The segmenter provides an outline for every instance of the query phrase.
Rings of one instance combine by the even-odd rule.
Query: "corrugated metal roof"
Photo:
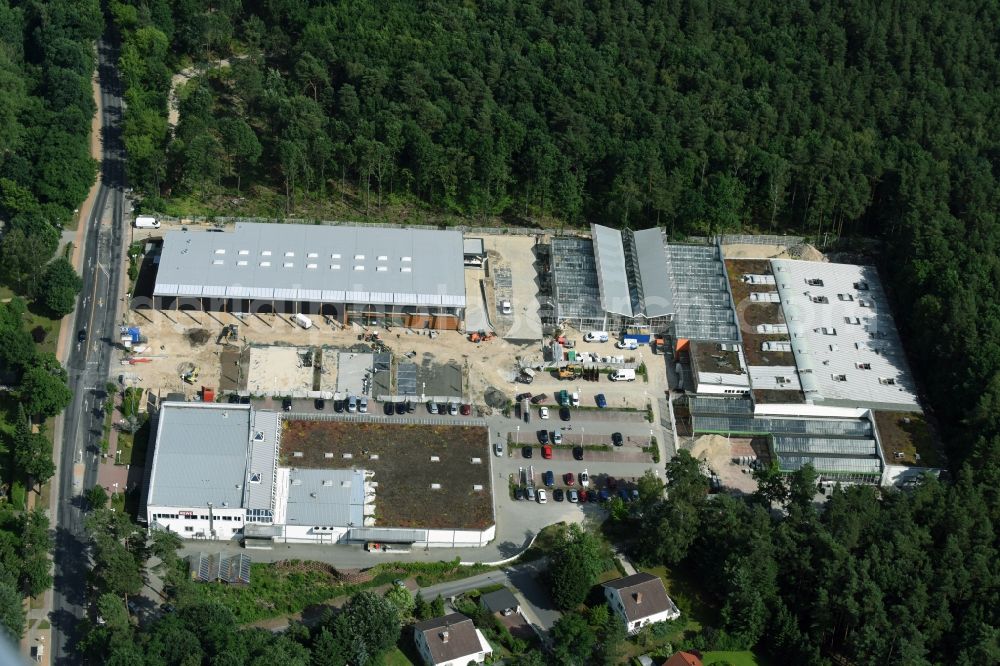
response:
[[[440,304],[446,296],[450,305],[465,306],[464,258],[462,233],[455,231],[381,228],[354,226],[237,223],[234,231],[222,233],[190,231],[171,231],[166,233],[153,294],[186,296],[225,295],[231,286],[257,290],[253,297],[289,300],[314,300],[317,293],[334,295],[345,293],[352,302],[369,302],[368,292],[393,295],[377,304],[397,304],[396,294],[414,294],[435,299],[415,302],[411,299],[404,304]],[[177,284],[177,278],[183,278],[186,284]],[[211,285],[209,294],[202,285]]]
[[[674,313],[674,304],[669,282],[669,270],[667,265],[663,233],[658,227],[634,232],[637,264],[642,291],[642,304],[643,314],[647,317],[665,316]]]
[[[168,402],[163,404],[159,417],[147,505],[169,507],[191,507],[213,505],[218,508],[242,506],[245,484],[250,424],[250,406],[244,405]]]
[[[252,424],[250,432],[250,457],[247,475],[245,509],[273,509],[274,479],[278,448],[278,438],[280,431],[280,418],[277,412],[256,410],[252,414]]]
[[[365,499],[364,472],[359,470],[306,469],[292,469],[289,473],[285,523],[289,525],[336,526],[340,527],[363,524]]]
[[[591,227],[594,244],[594,251],[603,309],[608,312],[629,316],[633,315],[631,294],[630,295],[623,242],[620,231],[599,225],[593,224]]]

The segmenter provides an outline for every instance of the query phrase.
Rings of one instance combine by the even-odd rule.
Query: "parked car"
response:
[[[564,491],[560,488],[556,488],[553,492],[553,497],[555,501],[560,502],[564,501]]]
[[[385,402],[383,406],[383,410],[385,415],[390,416],[394,415],[395,411],[394,408],[393,403],[389,402]]]
[[[600,495],[598,491],[594,490],[587,493],[587,498],[588,502],[592,503],[596,503],[600,501]]]
[[[537,494],[537,500],[539,504],[543,504],[547,503],[547,495],[545,489],[538,489]]]
[[[605,395],[601,393],[595,396],[596,405],[602,409],[607,407],[607,403]]]
[[[530,392],[526,392],[516,395],[516,402],[520,402],[523,400],[530,400],[534,395]]]
[[[543,472],[542,476],[543,484],[547,487],[553,487],[555,484],[554,474],[551,470]]]
[[[86,328],[79,329],[77,338],[79,343],[85,342],[87,338],[87,332]]]
[[[282,399],[282,403],[283,411],[288,412],[292,410],[293,403],[291,397],[286,397]]]
[[[623,446],[623,435],[619,432],[614,432],[611,436],[612,442],[614,446]]]
[[[563,480],[565,485],[570,486],[575,485],[575,477],[572,472],[568,472],[564,474]]]
[[[630,500],[630,495],[626,489],[623,488],[618,490],[618,495],[624,502],[628,503]]]
[[[582,504],[588,502],[588,492],[582,488],[578,493],[579,501]]]
[[[526,459],[531,459],[533,455],[533,451],[531,446],[524,446],[522,449],[522,457]]]
[[[540,444],[549,444],[549,434],[547,430],[543,429],[538,431],[537,432],[537,438]]]
[[[586,468],[584,471],[580,473],[579,477],[580,485],[585,488],[589,487],[590,481],[589,473]]]
[[[361,397],[358,402],[358,411],[361,413],[368,413],[368,401],[366,397]]]
[[[557,445],[562,443],[563,439],[563,435],[561,429],[557,429],[552,432],[552,442]]]
[[[532,404],[538,404],[547,400],[549,395],[542,393],[533,396],[530,400]]]
[[[569,489],[567,493],[567,498],[570,503],[579,503],[579,497],[578,492],[574,489]]]
[[[347,411],[350,413],[356,413],[358,410],[358,399],[354,396],[349,396],[347,400]]]
[[[325,410],[326,404],[324,398],[317,398],[314,402],[314,406],[316,410],[321,411]]]
[[[430,401],[427,405],[428,412],[431,414],[439,414],[437,402]]]
[[[528,501],[536,501],[536,492],[534,488],[530,486],[525,489],[525,496]]]
[[[610,494],[607,490],[601,489],[597,495],[600,502],[606,502],[610,498]]]
[[[334,411],[338,413],[342,413],[345,409],[345,405],[343,400],[334,400]]]
[[[561,406],[569,406],[570,402],[569,392],[565,390],[560,390],[558,394],[558,404]]]
[[[497,441],[494,445],[494,452],[497,457],[501,457],[503,454],[503,442]]]
[[[560,412],[559,412],[561,420],[567,422],[571,420],[571,415],[570,408],[565,406],[560,408]]]
[[[526,494],[524,488],[518,487],[515,491],[515,499],[520,501],[525,499]]]
[[[573,392],[571,398],[571,403],[573,407],[578,407],[580,404],[580,397],[578,392]]]
[[[584,450],[582,446],[575,446],[573,449],[573,457],[575,460],[582,461],[584,458]]]
[[[456,403],[450,403],[448,407],[448,414],[454,416],[459,414],[459,405]]]
[[[542,457],[545,459],[552,459],[552,447],[549,445],[543,445],[542,448]]]
[[[545,420],[549,419],[549,410],[547,406],[543,406],[539,408],[539,418]]]
[[[394,410],[396,415],[404,415],[407,411],[407,403],[403,402],[399,402],[394,404]]]
[[[462,404],[460,408],[460,412],[462,416],[467,416],[471,415],[471,404]]]

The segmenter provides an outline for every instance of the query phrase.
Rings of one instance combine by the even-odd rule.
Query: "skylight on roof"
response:
[[[379,255],[377,258],[378,261],[386,261],[388,260],[388,256],[386,255]]]
[[[236,264],[239,266],[244,266],[248,265],[248,262],[245,260],[241,260]]]
[[[270,256],[272,255],[272,251],[268,250],[264,250],[261,252],[261,256]]]
[[[339,253],[335,253],[331,254],[331,256],[332,259],[339,259],[341,258],[341,254]]]
[[[308,265],[307,263],[307,269],[315,269],[317,268],[317,264],[313,263],[309,263]]]
[[[341,267],[341,265],[339,264],[330,264],[330,269],[333,270],[339,270]]]
[[[411,262],[412,260],[413,259],[409,256],[405,256],[401,257],[401,259],[402,262]]]
[[[216,249],[215,252],[216,255],[224,255],[226,252],[226,250],[224,249]]]
[[[388,271],[388,267],[386,266],[377,266],[377,272],[386,272]]]
[[[307,258],[318,258],[318,253],[314,252],[310,252],[307,254]]]
[[[261,267],[269,267],[271,266],[271,262],[267,261],[263,261],[258,265]]]
[[[354,267],[354,271],[364,271],[365,269],[366,268],[362,265],[355,265]]]
[[[401,272],[405,273],[409,273],[413,271],[412,270],[411,267],[405,266],[400,268]]]
[[[239,255],[244,256],[248,255],[249,254],[249,250],[248,250],[242,249],[244,250],[239,250]]]
[[[292,251],[286,251],[284,254],[285,257],[294,257],[295,255],[296,254]]]
[[[224,260],[220,259],[216,259],[212,261],[214,265],[222,265],[224,264]]]
[[[284,262],[283,265],[284,268],[290,268],[294,267],[294,262]]]
[[[358,254],[354,255],[354,257],[355,260],[363,260],[365,259],[365,255],[363,254]]]

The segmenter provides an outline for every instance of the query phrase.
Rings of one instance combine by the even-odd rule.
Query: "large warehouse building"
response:
[[[315,314],[329,316],[343,323],[386,324],[416,328],[457,329],[462,325],[466,305],[463,238],[461,232],[454,231],[323,225],[236,223],[234,231],[169,231],[165,236],[156,274],[152,306],[160,310],[189,309],[243,313]]]
[[[674,337],[677,373],[687,394],[686,406],[693,434],[717,434],[766,442],[767,453],[783,472],[791,472],[810,463],[825,481],[896,483],[912,478],[935,464],[913,378],[878,275],[873,267],[794,260],[727,260],[725,274],[733,299],[732,313],[740,328],[739,341],[714,341],[711,336]]]
[[[249,545],[265,546],[270,543],[376,543],[413,547],[484,546],[496,537],[486,425],[482,424],[435,428],[431,444],[420,440],[420,426],[385,425],[364,417],[334,421],[269,411],[238,404],[165,402],[159,412],[147,476],[145,519],[151,530],[169,530],[188,540],[243,540]],[[412,502],[413,497],[433,495],[436,501]]]

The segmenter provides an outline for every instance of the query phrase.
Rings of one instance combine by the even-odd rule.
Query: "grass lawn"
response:
[[[144,465],[146,452],[150,434],[150,425],[148,413],[140,415],[141,423],[140,427],[134,434],[123,432],[118,432],[117,447],[119,452],[116,456],[116,465]]]
[[[37,350],[42,353],[55,353],[60,330],[61,319],[54,320],[34,312],[29,308],[23,317],[25,328],[32,336],[36,343]]]
[[[702,655],[702,661],[705,666],[710,666],[714,663],[719,662],[728,662],[736,666],[769,666],[770,662],[750,651],[716,651],[714,652],[707,652]]]
[[[382,666],[413,666],[414,662],[398,647],[394,647],[391,651],[385,654],[382,659]]]
[[[717,624],[717,610],[705,601],[703,592],[694,580],[677,572],[672,571],[663,566],[639,569],[661,578],[670,597],[681,611],[682,629],[673,639],[679,639],[685,632],[697,632],[701,630],[703,624]]]

